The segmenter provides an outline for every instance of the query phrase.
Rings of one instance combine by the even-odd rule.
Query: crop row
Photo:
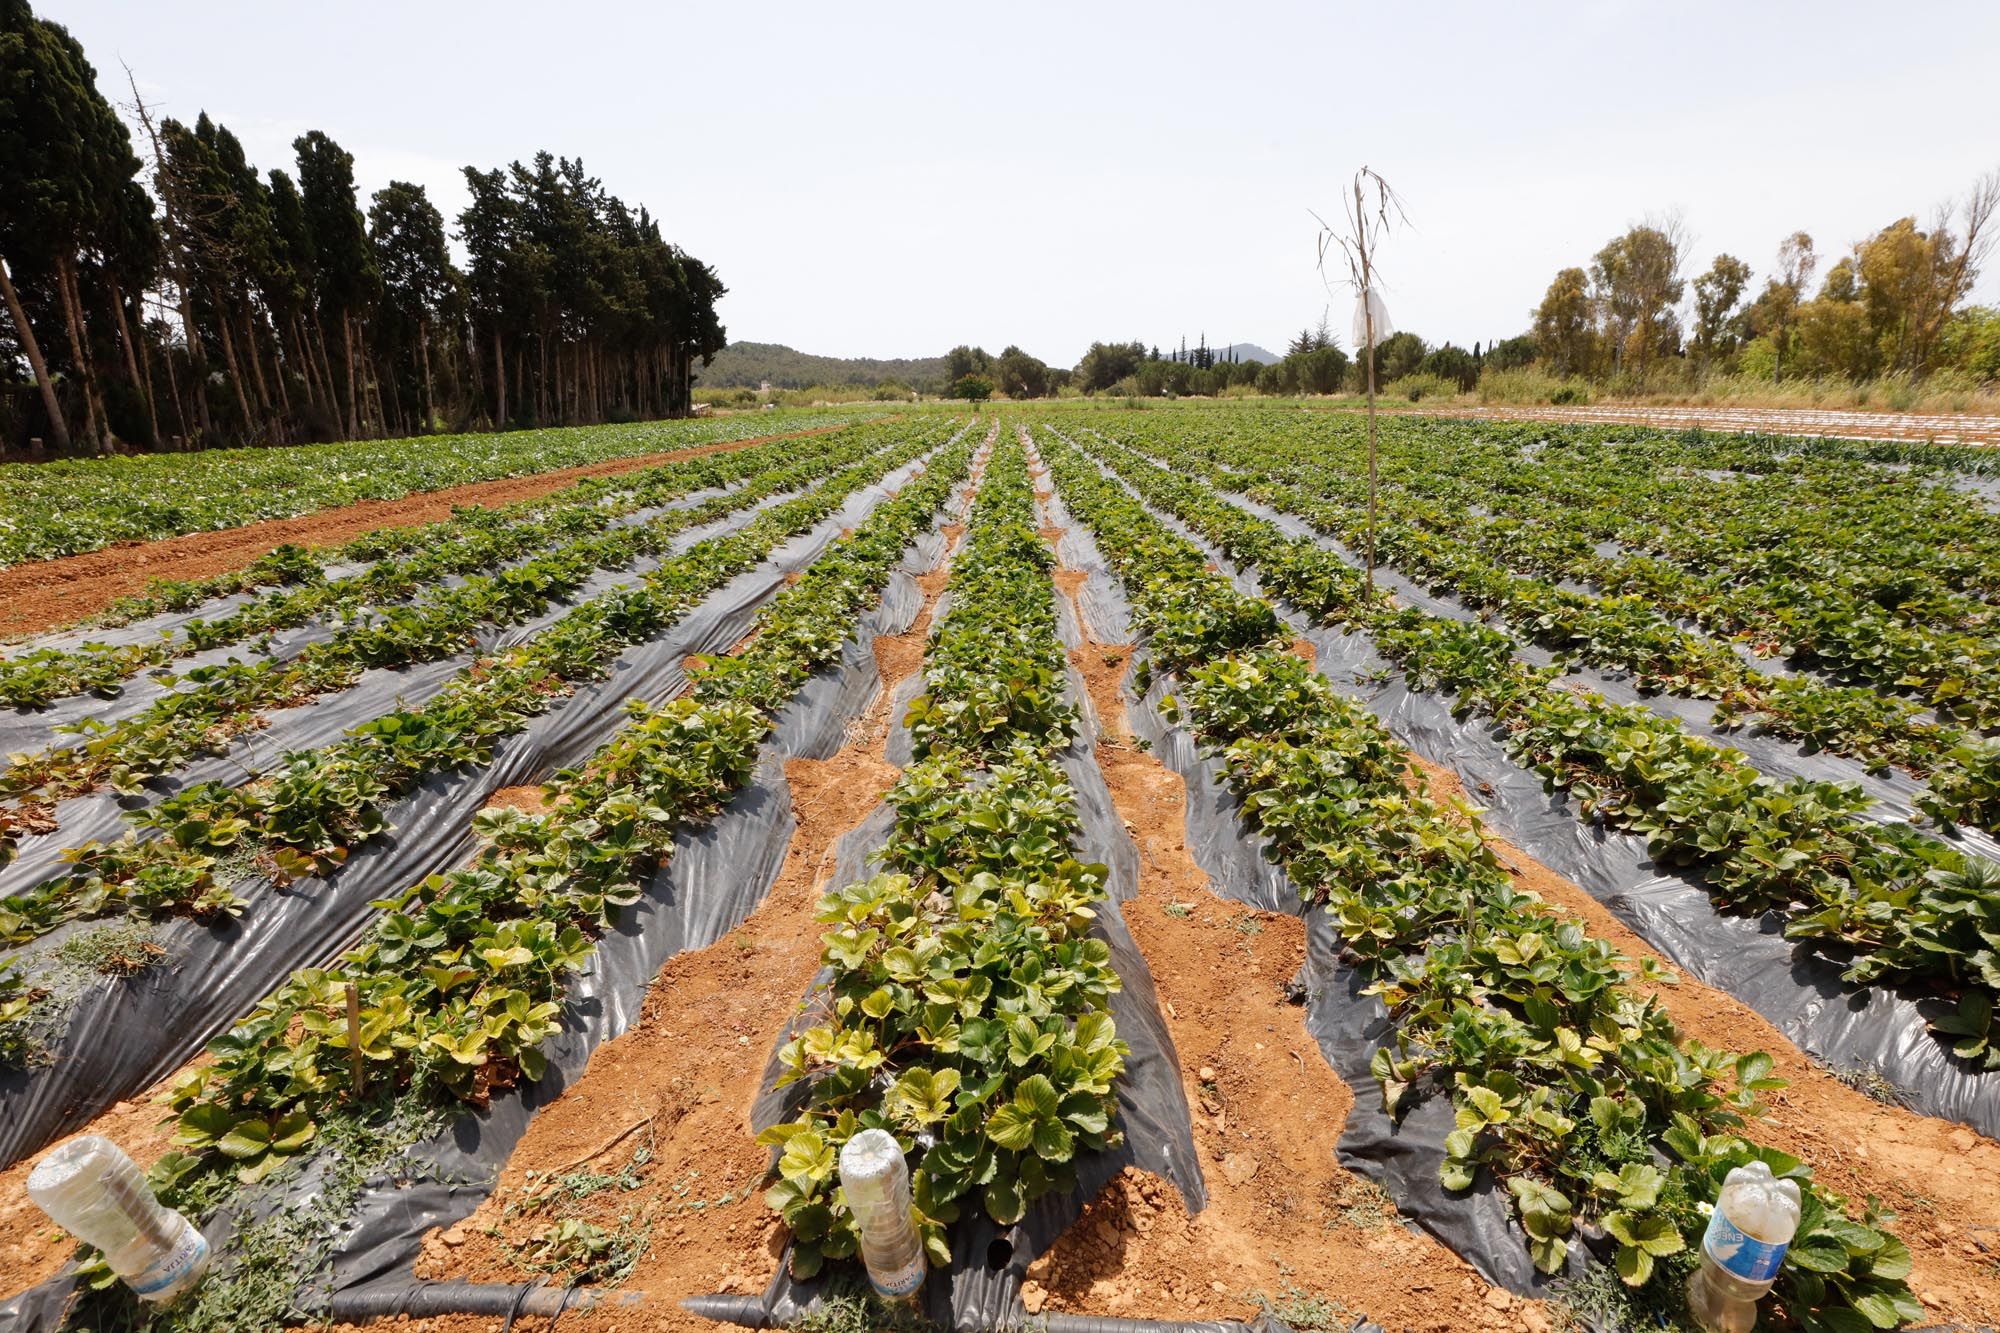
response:
[[[120,541],[149,540],[299,515],[367,500],[394,500],[407,494],[770,433],[774,420],[763,418],[605,426],[392,440],[78,460],[0,467],[0,566],[94,550]],[[783,417],[782,428],[795,430],[833,424],[842,418],[821,414]]]
[[[1844,679],[1914,697],[1941,713],[1984,729],[2000,724],[2000,610],[1989,600],[2000,587],[2000,522],[1961,495],[1908,476],[1795,459],[1771,473],[1712,480],[1696,463],[1752,462],[1711,448],[1629,447],[1598,451],[1542,450],[1532,463],[1502,459],[1465,438],[1392,458],[1384,504],[1422,529],[1424,541],[1447,536],[1513,568],[1588,584],[1617,597],[1629,617],[1681,617]],[[1249,447],[1261,459],[1282,459],[1295,479],[1303,472],[1352,509],[1366,501],[1353,467],[1327,468],[1323,452],[1291,428],[1260,433]],[[1885,701],[1871,708],[1863,696],[1829,696],[1819,706],[1779,696],[1808,727],[1852,725],[1862,737],[1909,723],[1908,710]],[[1921,763],[1938,746],[1918,728],[1909,757]],[[1617,542],[1615,554],[1600,553],[1600,541]]]
[[[1423,496],[1538,527],[1552,520],[1592,542],[1605,540],[1698,579],[1716,594],[1753,593],[1767,580],[1793,579],[1854,596],[1906,624],[1967,628],[1992,625],[2000,582],[2000,521],[1951,484],[1949,460],[1922,455],[1895,471],[1860,463],[1832,442],[1758,442],[1726,436],[1672,435],[1624,429],[1605,442],[1569,443],[1559,431],[1529,428],[1502,435],[1464,423],[1424,423],[1423,429],[1393,433],[1386,475]],[[1325,457],[1293,428],[1272,433],[1272,443],[1290,439],[1294,458]],[[1360,432],[1356,429],[1343,452],[1359,460]]]
[[[8,857],[21,828],[46,833],[56,828],[55,804],[106,785],[121,793],[135,793],[146,779],[173,770],[204,754],[221,754],[236,737],[257,727],[265,709],[294,706],[352,686],[366,670],[404,666],[451,657],[473,646],[476,628],[526,622],[584,584],[592,575],[670,552],[677,533],[744,510],[910,435],[910,426],[859,433],[831,449],[811,451],[803,462],[767,468],[759,478],[696,506],[659,513],[649,522],[590,535],[487,576],[475,576],[415,604],[373,608],[291,658],[221,664],[190,671],[191,688],[169,691],[139,711],[109,724],[86,718],[63,729],[81,733],[83,741],[12,756],[0,777],[0,794],[12,807],[0,807],[0,858]],[[539,635],[539,639],[582,625],[573,612]],[[771,529],[755,520],[744,531]],[[605,597],[586,605],[610,606]]]
[[[122,683],[142,671],[160,669],[185,656],[267,635],[317,619],[354,620],[372,608],[420,594],[452,576],[474,574],[555,547],[612,534],[616,520],[708,488],[732,485],[770,469],[776,459],[807,457],[822,447],[818,441],[782,441],[681,461],[614,478],[588,478],[562,490],[497,509],[466,507],[442,522],[369,535],[367,549],[380,549],[394,535],[397,554],[344,577],[327,577],[335,561],[364,546],[358,541],[339,551],[315,552],[294,546],[280,548],[245,570],[161,591],[155,602],[196,605],[210,596],[249,592],[250,600],[213,619],[192,619],[176,633],[119,644],[91,641],[67,648],[31,648],[0,664],[0,702],[33,709],[81,691],[115,695]]]
[[[1902,824],[1878,824],[1861,817],[1870,800],[1851,784],[1765,778],[1738,751],[1698,737],[1643,706],[1614,704],[1592,691],[1558,685],[1556,668],[1532,668],[1518,659],[1518,643],[1495,628],[1392,606],[1384,594],[1367,599],[1360,571],[1311,540],[1287,538],[1274,526],[1131,451],[1107,442],[1096,448],[1143,496],[1174,515],[1320,623],[1369,634],[1378,651],[1401,668],[1412,688],[1452,691],[1459,712],[1491,718],[1510,753],[1576,800],[1579,816],[1643,835],[1656,862],[1697,871],[1711,897],[1728,910],[1780,913],[1786,934],[1842,963],[1852,984],[1907,983],[1956,1005],[1930,1023],[1959,1057],[1982,1069],[2000,1068],[1992,1006],[2000,987],[2000,867],[1956,851]]]
[[[153,1170],[154,1185],[172,1205],[206,1213],[238,1188],[310,1155],[322,1141],[348,1142],[407,1123],[413,1107],[450,1111],[544,1072],[542,1042],[556,1031],[571,982],[593,955],[596,938],[669,859],[678,833],[711,817],[747,778],[780,709],[812,673],[836,659],[858,616],[876,601],[903,556],[966,475],[973,445],[960,439],[944,448],[922,475],[830,547],[758,615],[752,641],[729,669],[698,672],[692,692],[663,705],[629,704],[630,720],[583,765],[551,779],[547,812],[499,811],[478,817],[485,845],[471,865],[424,879],[392,900],[364,941],[326,967],[302,969],[210,1048],[212,1060],[179,1080],[172,1093],[178,1147]],[[265,1256],[285,1272],[224,1276],[223,1286],[255,1281],[278,1288],[280,1305],[315,1260],[309,1252]],[[350,983],[358,993],[366,1092],[351,1082],[344,993]],[[233,1300],[212,1276],[199,1300]]]
[[[794,499],[768,509],[740,531],[701,542],[655,569],[637,587],[616,589],[583,603],[526,644],[474,662],[424,707],[371,718],[328,747],[287,754],[278,770],[237,787],[215,782],[197,784],[143,812],[136,821],[154,837],[134,832],[111,844],[90,843],[65,853],[75,869],[0,906],[0,942],[20,944],[76,917],[112,913],[184,912],[200,917],[243,913],[247,904],[234,893],[236,881],[256,869],[278,881],[332,873],[354,849],[390,831],[384,816],[390,804],[432,774],[491,761],[493,746],[583,682],[600,678],[627,647],[658,634],[731,577],[763,561],[778,544],[827,518],[856,490],[937,446],[920,431],[915,437],[867,458]],[[788,469],[794,482],[826,465],[816,462]]]
[[[1488,1173],[1504,1183],[1536,1264],[1547,1273],[1563,1268],[1573,1235],[1610,1260],[1643,1306],[1672,1309],[1724,1175],[1754,1158],[1806,1185],[1807,1205],[1776,1295],[1783,1312],[1808,1331],[1895,1326],[1922,1316],[1906,1285],[1910,1253],[1867,1214],[1858,1220],[1795,1159],[1739,1135],[1761,1092],[1778,1086],[1767,1055],[1733,1056],[1682,1038],[1657,1003],[1632,989],[1628,960],[1509,879],[1470,809],[1431,801],[1409,756],[1379,722],[1284,647],[1288,635],[1268,603],[1246,596],[1072,447],[1051,436],[1047,447],[1065,504],[1091,532],[1131,598],[1148,670],[1178,683],[1163,710],[1221,762],[1246,822],[1265,835],[1309,909],[1326,911],[1343,945],[1343,961],[1361,971],[1393,1021],[1393,1035],[1372,1061],[1391,1115],[1445,1092],[1456,1110],[1441,1172],[1448,1192],[1471,1191]]]
[[[1440,515],[1421,525],[1398,520],[1399,506],[1391,502],[1377,526],[1377,557],[1436,592],[1448,592],[1478,612],[1496,615],[1522,638],[1596,667],[1632,672],[1641,688],[1718,701],[1715,719],[1719,727],[1754,723],[1772,733],[1857,758],[1876,771],[1894,763],[1936,780],[1921,804],[1940,820],[1992,830],[2000,827],[2000,792],[1993,785],[2000,752],[1974,733],[1923,719],[1916,704],[1881,695],[1871,688],[1834,684],[1812,676],[1775,676],[1749,666],[1729,647],[1676,626],[1639,595],[1596,596],[1511,572],[1475,541],[1454,536]],[[1235,469],[1203,468],[1203,474],[1217,489],[1241,491],[1254,500],[1298,515],[1352,548],[1364,542],[1367,523],[1366,505],[1324,498],[1330,479],[1295,486],[1238,461]],[[1155,459],[1187,468],[1189,457],[1155,442],[1147,450]]]
[[[779,1148],[778,1181],[766,1196],[793,1232],[792,1271],[802,1277],[856,1251],[857,1235],[839,1190],[837,1159],[844,1142],[861,1129],[887,1129],[912,1157],[918,1227],[935,1261],[950,1262],[945,1230],[971,1201],[998,1224],[1016,1223],[1036,1196],[1072,1187],[1076,1154],[1115,1144],[1113,1085],[1127,1052],[1109,1013],[1109,996],[1120,988],[1106,943],[1087,934],[1106,891],[1106,867],[1078,862],[1072,848],[1082,834],[1073,790],[1055,757],[1073,738],[1077,714],[1064,698],[1066,663],[1056,629],[1051,551],[1038,535],[1024,449],[1009,439],[992,456],[951,581],[951,603],[929,646],[922,695],[907,714],[916,757],[887,797],[895,821],[876,876],[830,891],[818,904],[829,980],[813,995],[810,1023],[781,1049],[782,1086],[799,1085],[804,1105],[798,1118],[766,1130],[759,1141]]]

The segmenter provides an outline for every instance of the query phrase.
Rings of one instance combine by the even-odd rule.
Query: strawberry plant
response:
[[[1801,779],[1779,782],[1760,774],[1739,751],[1689,734],[1676,720],[1558,683],[1555,671],[1522,664],[1509,637],[1494,628],[1367,600],[1358,570],[1189,480],[1102,439],[1093,447],[1142,493],[1234,557],[1255,566],[1263,583],[1326,625],[1371,634],[1378,649],[1403,669],[1413,687],[1450,691],[1458,714],[1490,717],[1509,752],[1576,799],[1580,816],[1645,835],[1657,859],[1696,870],[1722,907],[1784,914],[1786,935],[1825,952],[1854,984],[1886,982],[1940,989],[1957,1010],[1932,1024],[1958,1054],[1984,1068],[1996,1036],[1961,1031],[1989,1012],[1995,992],[1977,960],[1989,956],[2000,901],[1979,861],[1901,824],[1879,824],[1863,817],[1869,802],[1853,785]],[[1328,574],[1324,560],[1335,559],[1344,572]]]
[[[595,936],[637,899],[644,877],[668,858],[680,830],[712,816],[749,776],[783,698],[734,698],[727,683],[703,675],[694,691],[660,707],[631,703],[628,722],[583,765],[554,776],[546,813],[500,812],[479,819],[482,849],[470,866],[431,876],[388,901],[365,939],[327,968],[302,969],[209,1048],[212,1061],[182,1078],[173,1091],[178,1143],[187,1152],[162,1182],[168,1198],[210,1207],[237,1184],[251,1183],[316,1151],[322,1125],[346,1117],[398,1123],[410,1107],[479,1105],[497,1089],[544,1074],[543,1042],[557,1030],[570,980],[593,953]],[[838,654],[842,643],[793,631],[828,614],[851,622],[884,588],[898,560],[965,474],[972,448],[961,440],[939,451],[923,474],[832,546],[760,612],[746,659],[772,659],[772,668],[732,679],[756,683],[784,675],[799,683]],[[368,1068],[369,1098],[355,1101],[343,993],[353,983],[362,1002],[358,1048]]]
[[[1546,1273],[1560,1270],[1579,1241],[1613,1267],[1624,1285],[1674,1300],[1728,1166],[1767,1152],[1734,1135],[1757,1114],[1759,1094],[1780,1087],[1768,1055],[1715,1052],[1681,1036],[1659,1005],[1630,987],[1632,965],[1573,921],[1516,886],[1493,852],[1472,809],[1444,807],[1423,795],[1409,758],[1386,728],[1272,636],[1262,644],[1237,647],[1145,640],[1154,669],[1178,681],[1163,710],[1223,762],[1227,783],[1305,901],[1329,913],[1350,964],[1385,1007],[1393,1028],[1371,1060],[1391,1115],[1429,1096],[1450,1095],[1455,1118],[1441,1170],[1447,1191],[1471,1190],[1490,1177],[1504,1183],[1533,1261]],[[1776,1315],[1806,1329],[1899,1325],[1921,1314],[1894,1259],[1875,1270],[1867,1257],[1902,1251],[1871,1212],[1854,1219],[1842,1198],[1806,1178],[1798,1162],[1770,1153],[1775,1169],[1800,1175],[1813,1201],[1813,1250],[1780,1272]],[[1229,581],[1190,558],[1199,554],[1053,433],[1047,442],[1067,505],[1090,528],[1144,621],[1146,604],[1177,583],[1172,601],[1242,599]],[[1237,533],[1239,549],[1286,550],[1282,541]],[[1844,1236],[1838,1255],[1820,1236]],[[1210,623],[1241,623],[1218,612]]]
[[[791,1270],[802,1278],[856,1252],[858,1240],[838,1188],[838,1150],[861,1129],[884,1128],[910,1153],[917,1225],[934,1262],[951,1260],[946,1228],[972,1206],[1003,1225],[1018,1221],[1036,1197],[1072,1186],[1077,1155],[1115,1144],[1113,1087],[1126,1055],[1107,1008],[1119,985],[1106,944],[1088,933],[1105,890],[1105,867],[1078,862],[1072,849],[1081,834],[1073,790],[1053,756],[1071,742],[1078,715],[1063,698],[1064,654],[1056,630],[1051,551],[1038,535],[1024,452],[1011,440],[996,450],[985,471],[963,552],[953,564],[950,609],[936,627],[924,668],[925,691],[907,714],[917,757],[888,796],[896,818],[879,875],[826,893],[817,908],[829,981],[812,996],[807,1024],[779,1053],[783,1086],[802,1086],[805,1112],[759,1136],[778,1152],[768,1201],[791,1229]]]

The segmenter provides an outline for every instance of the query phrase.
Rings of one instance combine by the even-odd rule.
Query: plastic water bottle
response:
[[[135,1162],[111,1140],[94,1135],[77,1138],[42,1157],[31,1173],[26,1186],[31,1199],[64,1230],[104,1252],[109,1266],[142,1300],[162,1304],[173,1300],[198,1282],[209,1261],[209,1246],[199,1230],[182,1214],[158,1204]]]
[[[1708,1333],[1751,1333],[1756,1324],[1756,1302],[1772,1287],[1801,1215],[1801,1194],[1796,1181],[1776,1179],[1766,1163],[1757,1160],[1729,1172],[1717,1201],[1701,1246],[1701,1266],[1690,1278],[1687,1290],[1689,1311]]]
[[[912,1218],[910,1181],[903,1151],[892,1133],[874,1128],[857,1133],[843,1146],[838,1163],[845,1197],[859,1233],[861,1255],[873,1289],[886,1300],[914,1302],[927,1276],[924,1250]]]

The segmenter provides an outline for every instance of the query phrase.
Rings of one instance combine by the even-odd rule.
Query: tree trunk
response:
[[[301,316],[303,343],[308,363],[320,388],[320,404],[327,420],[333,422],[336,433],[341,415],[337,390],[332,377],[330,358],[327,353],[323,324],[316,309]]]
[[[122,291],[114,278],[107,272],[106,279],[121,344],[124,352],[128,373],[146,408],[148,429],[147,446],[154,451],[160,447],[157,416],[150,379],[141,377],[131,326],[127,319],[123,304]]]
[[[278,414],[276,402],[265,376],[261,343],[253,322],[248,300],[238,306],[239,321],[244,339],[245,358],[250,362],[255,390],[266,418],[272,442],[276,444],[286,444],[283,422]]]
[[[496,324],[493,333],[495,363],[497,412],[495,420],[495,429],[504,431],[508,425],[507,381],[505,359],[501,333]]]
[[[143,294],[134,303],[139,326],[138,351],[148,396],[149,412],[155,419],[154,431],[157,447],[165,447],[158,434],[157,415],[154,409],[157,399],[157,385],[153,380],[149,345],[145,336]],[[180,400],[173,372],[171,349],[163,347],[163,355],[168,367],[170,392],[181,434],[184,440],[188,433],[184,404]]]
[[[390,428],[381,387],[385,378],[382,372],[382,363],[366,353],[365,332],[363,344],[365,362],[370,374],[370,388],[374,403],[377,428],[377,438],[389,438]],[[398,408],[396,434],[403,434],[401,427],[401,410],[399,401]]]
[[[186,406],[179,391],[177,374],[171,347],[166,345],[163,349],[163,358],[166,363],[170,393],[175,404],[176,418],[180,427],[181,450],[185,451],[192,436],[188,424]]]
[[[435,417],[432,376],[428,349],[428,325],[421,317],[418,321],[418,349],[423,388],[421,434],[429,434],[433,432]]]
[[[291,443],[291,432],[298,427],[289,399],[289,388],[287,383],[285,343],[281,324],[273,317],[270,327],[272,358],[272,377],[278,388],[278,407],[283,419],[282,442]]]
[[[343,336],[346,383],[347,416],[346,435],[348,439],[360,439],[359,414],[355,376],[355,365],[352,322],[344,309],[340,316]]]
[[[227,314],[218,304],[216,308],[218,330],[229,380],[236,399],[243,424],[245,444],[256,443],[258,435],[257,423],[245,390],[244,376],[235,352]]]
[[[66,453],[70,450],[70,441],[65,420],[44,358],[31,328],[3,257],[0,257],[0,291],[16,329],[20,343],[35,376],[50,422],[51,434],[59,451]]]
[[[107,449],[106,431],[101,428],[96,395],[93,389],[93,378],[82,340],[81,313],[74,301],[70,280],[73,261],[67,255],[58,257],[56,275],[58,291],[63,307],[68,338],[79,382],[84,395],[86,414],[85,438],[93,452],[102,453]]]

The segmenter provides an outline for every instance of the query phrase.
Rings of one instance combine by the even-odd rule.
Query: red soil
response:
[[[544,495],[586,478],[622,474],[712,453],[734,451],[784,439],[801,438],[846,428],[835,426],[608,460],[516,478],[507,478],[412,494],[394,501],[369,501],[295,517],[141,543],[128,542],[88,553],[0,568],[0,637],[18,636],[62,627],[104,610],[118,598],[142,592],[152,580],[193,580],[243,568],[280,545],[335,546],[379,528],[413,526],[448,519],[456,507],[470,505],[493,508]]]

